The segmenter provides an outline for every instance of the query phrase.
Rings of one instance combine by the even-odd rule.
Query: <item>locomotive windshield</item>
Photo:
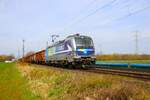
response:
[[[88,48],[93,47],[93,42],[91,38],[89,37],[81,36],[83,37],[75,37],[76,44],[77,48]]]

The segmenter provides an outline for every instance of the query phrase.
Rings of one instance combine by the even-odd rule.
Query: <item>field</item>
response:
[[[140,62],[147,63],[148,62],[149,64],[150,60],[150,55],[143,54],[137,55],[139,54],[105,54],[103,55],[96,55],[97,60],[102,61],[113,61],[111,60],[118,61],[128,61],[126,62],[131,61]]]
[[[32,93],[28,88],[27,80],[21,76],[21,74],[16,68],[15,63],[0,63],[0,100],[31,100],[36,99],[34,95]]]
[[[30,87],[30,89],[35,96],[39,99],[43,100],[150,100],[150,82],[146,81],[139,80],[131,78],[123,77],[119,76],[115,76],[99,74],[89,73],[72,70],[56,68],[52,67],[47,67],[40,65],[21,64],[17,64],[17,69],[21,72],[23,77],[24,77],[28,80],[28,84]]]
[[[23,63],[0,63],[0,100],[150,100],[150,82],[134,79],[121,76],[115,76],[99,74],[89,73],[80,71],[64,69],[57,68],[51,67],[47,67],[40,65],[34,65]]]

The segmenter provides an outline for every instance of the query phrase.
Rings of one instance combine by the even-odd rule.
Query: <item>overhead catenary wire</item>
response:
[[[76,21],[68,26],[69,27],[64,28],[64,30],[68,28],[72,27],[72,26],[80,23],[89,17],[95,14],[99,11],[109,6],[117,1],[118,0],[112,0],[112,1],[108,3],[103,6],[96,9],[94,11],[87,15]],[[135,15],[144,11],[148,9],[150,9],[150,6],[148,6],[143,8],[142,8],[132,12],[131,10],[128,14],[127,14],[123,16],[116,18],[115,18],[104,23],[105,24],[103,25],[108,24],[115,21],[123,20],[128,17]],[[98,27],[97,25],[96,27]]]
[[[144,11],[148,9],[150,9],[150,6],[148,6],[143,8],[142,8],[133,12],[131,12],[128,14],[117,19],[115,20],[121,20],[130,16],[132,16],[139,13]]]
[[[83,10],[80,10],[78,15],[73,17],[72,20],[73,21],[81,17],[82,14],[86,11],[88,11],[86,10],[90,8],[88,7],[90,7],[95,3],[97,3],[95,2],[99,0],[92,0],[92,1],[88,3],[84,8],[83,6]],[[67,29],[68,27],[66,27],[61,30],[62,31],[63,31]],[[70,25],[71,24],[68,24],[69,27]],[[67,26],[67,25],[66,25],[66,26]]]
[[[137,10],[133,12],[131,12],[125,15],[118,18],[111,20],[113,21],[117,21],[122,20],[128,17],[135,15],[144,11],[148,9],[150,9],[150,6],[148,6]],[[112,21],[108,22],[107,23],[107,24],[111,22]]]
[[[71,27],[76,24],[80,23],[89,17],[95,14],[99,11],[107,7],[108,7],[117,1],[118,0],[113,0],[104,5],[96,9],[90,13],[76,21],[69,25],[68,27]],[[67,29],[66,27],[65,29]]]
[[[99,0],[93,0],[89,3],[84,7],[83,6],[83,10],[80,10],[78,15],[73,17],[72,20],[75,20],[83,14],[83,12],[87,11],[87,9],[91,6],[97,1]]]
[[[78,15],[72,19],[75,19],[79,17],[80,17],[83,12],[87,11],[87,9],[91,6],[97,1],[99,0],[94,0],[92,1],[86,5],[83,9],[84,10],[80,10]]]
[[[104,5],[103,6],[98,8],[89,14],[78,20],[75,24],[82,21],[95,14],[102,9],[103,9],[109,6],[117,0],[114,0]]]
[[[148,9],[150,9],[150,6],[148,6],[137,10],[133,12],[131,12],[123,16],[116,18],[113,19],[104,23],[103,25],[106,25],[112,22],[117,21],[124,20],[124,19],[137,14],[142,12]],[[101,25],[98,25],[94,27],[96,27],[96,28],[100,26]]]

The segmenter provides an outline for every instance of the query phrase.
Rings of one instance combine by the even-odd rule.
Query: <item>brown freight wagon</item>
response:
[[[30,63],[34,62],[34,58],[33,60],[34,54],[24,57],[24,61]]]
[[[38,64],[45,64],[46,63],[45,54],[45,50],[44,50],[37,52],[35,55],[35,62]]]
[[[30,63],[34,63],[35,62],[34,58],[35,54],[33,54],[29,56],[28,61]]]

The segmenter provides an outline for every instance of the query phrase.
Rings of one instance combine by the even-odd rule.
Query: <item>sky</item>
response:
[[[138,37],[138,52],[141,54],[145,53],[146,54],[150,54],[150,44],[149,46],[150,40],[150,0],[0,0],[0,54],[13,54],[17,56],[22,55],[22,40],[25,39],[25,52],[34,51],[38,51],[45,48],[47,40],[51,45],[51,35],[56,34],[60,36],[57,40],[63,39],[69,35],[79,33],[83,35],[87,35],[93,38],[96,50],[96,53],[110,54],[115,53],[135,53],[135,35],[137,31]]]

